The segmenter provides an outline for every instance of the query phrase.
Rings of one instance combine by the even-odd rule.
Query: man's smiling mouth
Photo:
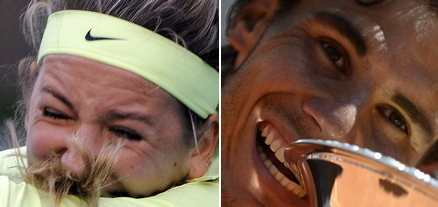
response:
[[[258,154],[260,158],[264,165],[280,184],[288,190],[299,197],[303,197],[307,194],[304,188],[297,183],[299,183],[297,179],[289,169],[285,167],[284,163],[284,150],[286,146],[281,146],[284,140],[272,126],[269,123],[261,122],[258,127],[257,140],[256,145]]]

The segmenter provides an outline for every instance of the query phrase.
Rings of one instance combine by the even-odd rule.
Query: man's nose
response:
[[[84,176],[88,173],[87,166],[92,158],[97,154],[100,149],[100,145],[101,135],[97,127],[85,125],[80,125],[77,129],[70,137],[66,137],[64,142],[65,144],[64,149],[61,156],[61,162],[64,168],[79,177]]]
[[[347,140],[343,140],[348,133],[352,130],[354,125],[357,120],[359,103],[353,103],[346,101],[330,100],[326,100],[319,98],[311,98],[306,100],[303,104],[303,109],[307,115],[311,116],[317,123],[319,125],[322,135],[320,138],[325,139],[330,139],[344,141],[349,141]]]

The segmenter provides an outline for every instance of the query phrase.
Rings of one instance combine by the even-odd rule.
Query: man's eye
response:
[[[131,140],[138,141],[142,140],[142,136],[135,132],[129,129],[127,129],[123,127],[113,127],[109,129],[111,132],[117,136]]]
[[[404,131],[406,134],[407,132],[407,128],[405,120],[401,114],[400,114],[395,110],[388,107],[379,107],[380,110],[389,120],[391,122],[397,127]]]
[[[48,117],[54,119],[65,120],[69,119],[69,117],[64,115],[61,113],[57,112],[54,110],[48,108],[44,108],[43,111],[43,116]]]
[[[343,53],[338,50],[337,48],[330,44],[326,42],[323,42],[321,43],[327,55],[331,60],[333,62],[341,69],[342,69],[343,71],[345,62],[344,58]]]

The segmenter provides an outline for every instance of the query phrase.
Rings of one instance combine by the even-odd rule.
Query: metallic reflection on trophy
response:
[[[434,207],[438,206],[438,181],[429,175],[415,168],[407,166],[400,162],[392,158],[384,156],[377,152],[351,145],[334,141],[329,141],[306,139],[291,144],[285,150],[285,158],[287,167],[293,172],[307,192],[312,207],[351,207],[388,206],[407,207],[417,206],[426,207]]]

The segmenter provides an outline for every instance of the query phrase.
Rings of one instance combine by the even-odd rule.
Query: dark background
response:
[[[27,56],[32,51],[26,43],[23,36],[20,31],[19,20],[20,15],[25,8],[29,0],[0,0],[0,149],[6,146],[10,146],[8,139],[9,135],[9,131],[5,127],[5,120],[10,119],[14,119],[14,115],[17,101],[19,98],[20,91],[17,80],[17,66],[20,59]]]

